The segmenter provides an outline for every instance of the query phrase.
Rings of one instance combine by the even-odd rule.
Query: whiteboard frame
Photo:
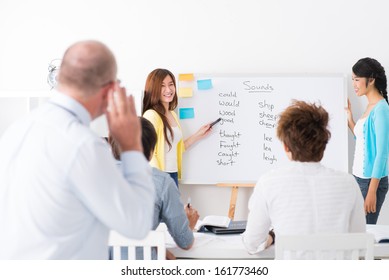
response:
[[[342,78],[343,82],[343,104],[345,109],[347,105],[347,96],[348,90],[347,75],[343,73],[275,73],[238,73],[218,73],[214,74],[206,73],[192,73],[195,77],[194,83],[197,81],[196,77],[200,77],[203,79],[210,78],[208,79],[217,78],[240,78],[238,77],[246,78],[277,77],[284,78],[288,77],[295,78]],[[246,180],[239,180],[233,181],[229,180],[221,182],[219,181],[212,181],[206,182],[202,180],[184,179],[179,180],[179,184],[186,185],[217,185],[221,183],[234,184],[251,184],[256,183],[256,181]],[[347,116],[345,111],[344,114],[344,118],[345,128],[342,136],[345,146],[346,151],[345,152],[346,160],[343,165],[344,165],[341,171],[348,172],[349,146],[348,139],[348,135]],[[176,89],[177,95],[180,83],[178,79],[179,75],[178,73],[176,77],[177,81],[177,87]],[[176,112],[178,115],[178,110],[180,102],[180,97],[177,105]],[[183,156],[185,157],[185,152]]]

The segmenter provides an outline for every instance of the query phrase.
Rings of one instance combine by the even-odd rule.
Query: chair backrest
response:
[[[338,234],[321,234],[299,235],[277,235],[275,242],[275,259],[360,259],[361,256],[366,260],[374,259],[374,235],[367,233],[342,233]]]
[[[128,248],[128,259],[132,260],[136,260],[136,248],[143,248],[143,260],[152,260],[152,252],[156,250],[158,260],[165,260],[166,256],[165,235],[163,231],[150,231],[148,235],[143,240],[130,239],[120,234],[115,231],[111,231],[109,238],[109,246],[112,246],[112,259],[117,260],[121,260],[121,247]]]

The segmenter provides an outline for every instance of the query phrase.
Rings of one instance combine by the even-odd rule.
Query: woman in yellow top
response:
[[[175,181],[178,188],[178,181],[181,177],[181,173],[182,155],[184,151],[199,140],[208,135],[211,130],[210,124],[202,126],[195,134],[184,140],[177,115],[174,111],[176,109],[178,102],[176,91],[176,84],[174,75],[169,70],[163,69],[154,69],[148,76],[146,82],[143,100],[142,115],[152,123],[157,133],[157,142],[151,162],[151,165],[170,174]]]

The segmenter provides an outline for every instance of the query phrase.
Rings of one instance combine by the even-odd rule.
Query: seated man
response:
[[[178,246],[183,249],[189,249],[192,247],[194,240],[193,230],[199,218],[197,210],[190,206],[186,205],[185,208],[180,199],[180,194],[173,179],[166,173],[156,168],[152,168],[152,175],[156,190],[156,194],[154,212],[154,216],[152,225],[152,229],[155,230],[161,222],[165,223],[170,234]],[[142,142],[144,155],[149,160],[151,159],[155,145],[156,145],[157,137],[155,130],[151,122],[144,118],[140,117],[142,129]],[[109,137],[109,142],[111,146],[114,157],[118,160],[120,159],[120,152],[113,137]],[[167,258],[170,259],[175,257],[169,252],[167,252]],[[122,258],[125,258],[125,250],[122,250]],[[137,260],[139,256],[137,252]]]
[[[332,233],[362,232],[366,230],[362,195],[356,182],[352,175],[327,168],[320,164],[321,160],[330,137],[330,132],[327,127],[329,118],[328,114],[323,107],[301,101],[295,101],[280,116],[277,129],[277,135],[283,144],[285,152],[291,162],[284,167],[271,171],[260,178],[249,201],[249,212],[246,230],[243,236],[243,241],[249,253],[253,254],[263,250],[274,242],[274,235],[297,234]],[[269,233],[270,226],[274,228],[274,232]],[[301,252],[300,258],[304,258],[304,252]]]

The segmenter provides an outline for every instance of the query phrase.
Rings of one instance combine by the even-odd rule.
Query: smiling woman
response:
[[[211,132],[211,128],[210,124],[203,125],[198,131],[188,138],[184,140],[181,128],[176,114],[174,110],[177,106],[176,82],[173,73],[166,69],[155,69],[147,77],[144,93],[142,115],[152,123],[157,133],[158,139],[151,162],[152,166],[164,171],[168,173],[175,181],[178,188],[178,181],[181,177],[181,171],[182,155],[184,151],[192,145],[206,136]]]
[[[349,128],[355,136],[356,141],[353,168],[353,173],[359,185],[365,201],[364,205],[366,214],[366,222],[369,224],[376,224],[382,206],[388,189],[388,168],[389,144],[389,110],[387,92],[387,80],[384,68],[376,59],[366,57],[359,60],[352,68],[353,74],[352,73],[353,86],[357,96],[366,96],[368,103],[365,111],[359,120],[355,123],[353,119],[350,101],[347,108]]]

